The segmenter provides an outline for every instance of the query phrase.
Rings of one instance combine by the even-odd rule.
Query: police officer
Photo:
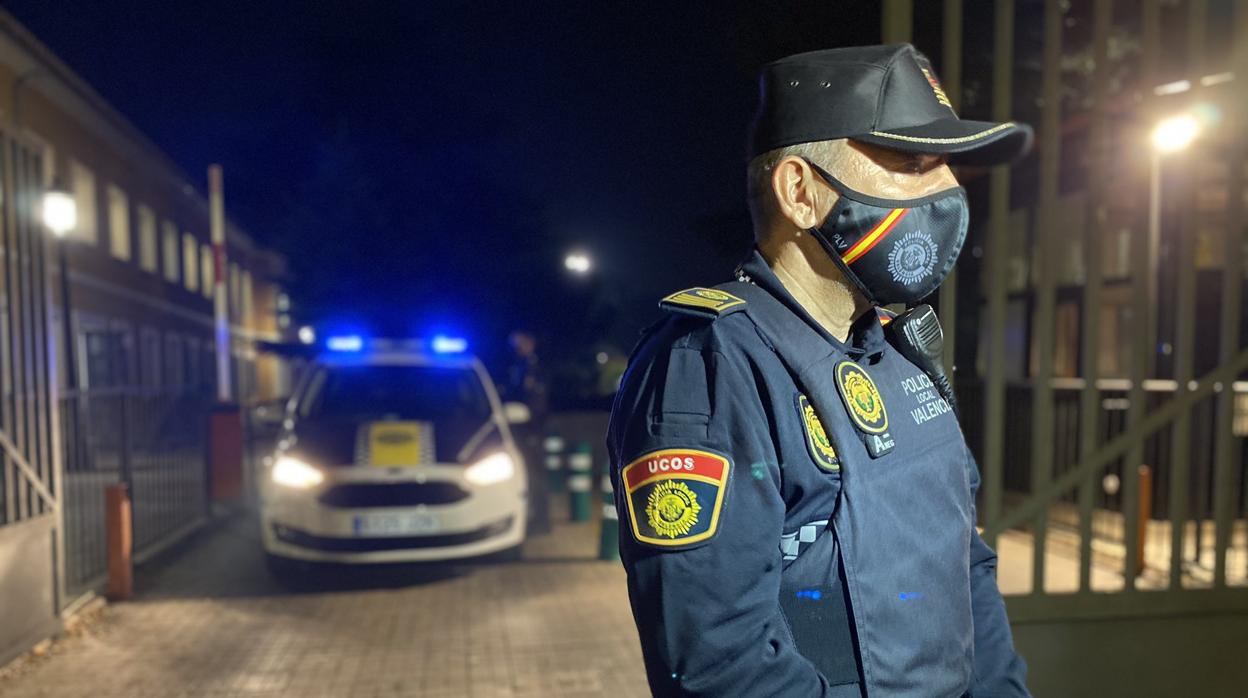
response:
[[[787,57],[762,69],[760,107],[751,132],[749,182],[757,247],[729,284],[681,291],[661,300],[667,315],[637,346],[618,394],[608,435],[629,593],[651,689],[657,695],[770,696],[1026,696],[1024,663],[1015,651],[995,576],[996,556],[977,534],[974,498],[980,479],[951,407],[928,374],[890,345],[878,305],[913,304],[934,292],[951,269],[967,234],[967,199],[947,163],[1005,163],[1029,147],[1032,132],[1025,125],[959,121],[926,58],[908,44],[818,51]]]

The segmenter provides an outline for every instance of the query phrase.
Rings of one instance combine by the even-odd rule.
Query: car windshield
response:
[[[300,416],[307,418],[352,419],[364,420],[381,417],[426,420],[456,418],[485,420],[491,415],[489,401],[477,374],[469,368],[448,368],[444,367],[356,365],[320,367],[313,377],[299,407]]]

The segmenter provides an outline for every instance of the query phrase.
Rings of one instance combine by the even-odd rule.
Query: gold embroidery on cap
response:
[[[878,131],[872,131],[870,135],[910,142],[941,144],[954,144],[973,141],[980,139],[1005,129],[1016,127],[1015,122],[1006,122],[972,135],[952,138],[936,138],[909,136]]]

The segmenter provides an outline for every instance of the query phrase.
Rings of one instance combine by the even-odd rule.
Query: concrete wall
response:
[[[0,527],[0,667],[40,640],[54,633],[59,626],[59,616],[55,607],[54,590],[56,586],[53,561],[53,541],[54,515],[45,515]]]
[[[1248,614],[1223,614],[1111,620],[1031,622],[1014,625],[1015,643],[1029,665],[1029,686],[1036,697],[1090,698],[1209,697],[1248,696]]]

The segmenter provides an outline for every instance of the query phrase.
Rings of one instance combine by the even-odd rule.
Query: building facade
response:
[[[210,242],[209,202],[196,183],[97,93],[11,17],[0,10],[0,128],[4,280],[0,287],[0,371],[3,375],[0,415],[3,469],[0,485],[0,622],[0,661],[49,631],[61,614],[100,588],[106,573],[104,488],[121,483],[128,486],[133,506],[134,548],[141,560],[201,525],[207,513],[207,424],[217,401],[213,295],[217,273],[223,276],[229,313],[232,396],[244,406],[281,397],[290,389],[289,369],[281,359],[257,352],[259,344],[283,341],[289,325],[285,260],[227,220],[225,264],[218,265]],[[68,191],[76,205],[77,223],[59,240],[40,223],[42,194],[51,189]]]

